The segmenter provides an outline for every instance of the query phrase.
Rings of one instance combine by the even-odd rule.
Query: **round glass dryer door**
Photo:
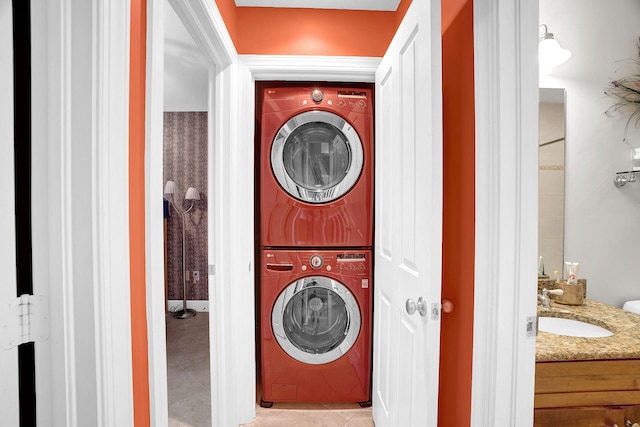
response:
[[[361,323],[361,317],[358,305],[353,295],[343,284],[326,277],[316,276],[298,280],[290,284],[278,297],[273,307],[271,316],[273,332],[281,348],[290,356],[299,361],[310,364],[322,364],[332,362],[348,352],[359,335]]]
[[[337,199],[349,191],[359,178],[363,165],[363,150],[361,141],[353,127],[338,115],[324,111],[308,111],[293,117],[282,126],[276,135],[271,150],[271,164],[275,177],[282,188],[294,197],[302,201],[312,203],[327,203]]]

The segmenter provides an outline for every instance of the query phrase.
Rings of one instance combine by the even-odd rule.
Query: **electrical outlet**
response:
[[[193,280],[194,282],[198,282],[200,279],[199,271],[194,271],[192,272]]]

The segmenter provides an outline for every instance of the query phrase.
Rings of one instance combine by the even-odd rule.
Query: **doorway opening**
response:
[[[263,419],[277,417],[279,424],[292,425],[317,420],[327,425],[372,425],[373,421],[370,405],[371,351],[372,256],[370,250],[373,240],[373,83],[261,80],[254,83],[255,114],[254,145],[255,274],[256,420],[246,426],[259,425]],[[358,233],[358,250],[347,248],[349,239],[346,221],[337,220],[346,209],[354,229],[370,231]],[[361,279],[342,273],[347,264],[353,269],[360,266],[370,288],[361,288]],[[357,380],[359,387],[349,387],[347,378],[355,371],[361,372]],[[270,270],[273,265],[284,265],[293,261],[292,272]],[[296,205],[285,213],[289,196]],[[361,192],[371,196],[365,201],[357,198]],[[359,125],[347,129],[347,119]],[[310,276],[306,271],[315,268],[316,276]],[[330,387],[336,380],[345,387]],[[300,101],[289,104],[286,100],[293,97]],[[287,109],[285,120],[278,112]],[[341,203],[342,207],[338,213],[334,206]],[[371,215],[366,216],[368,202]],[[350,104],[355,110],[347,113]],[[338,104],[346,111],[335,109]],[[275,313],[285,313],[281,319]],[[314,325],[305,327],[307,320]],[[276,133],[275,142],[270,133]]]
[[[164,219],[164,241],[166,325],[167,389],[169,423],[181,423],[206,426],[211,424],[211,389],[210,376],[208,243],[209,211],[208,194],[209,130],[207,86],[209,64],[169,2],[164,0],[164,44],[163,157]]]

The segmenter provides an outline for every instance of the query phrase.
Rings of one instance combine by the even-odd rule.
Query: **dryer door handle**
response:
[[[266,268],[267,266],[267,270],[276,271],[292,271],[293,269],[293,264],[288,264],[283,263],[275,264],[271,263],[267,263]]]

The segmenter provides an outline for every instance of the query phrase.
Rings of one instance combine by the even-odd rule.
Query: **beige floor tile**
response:
[[[349,420],[355,416],[362,417],[371,417],[371,408],[363,408],[357,403],[345,403],[340,402],[336,403],[322,403],[326,408],[335,412],[339,414],[346,419]]]
[[[209,357],[208,332],[208,313],[199,313],[194,318],[186,319],[175,319],[168,315],[166,320],[167,332],[167,382],[169,426],[174,427],[206,427],[211,425],[211,403]]]
[[[375,425],[372,419],[370,420],[351,420],[344,425],[343,427],[375,427]]]
[[[288,427],[342,427],[348,422],[345,418],[333,411],[329,410],[310,411],[296,410],[278,410],[271,409],[260,412],[253,423],[244,425],[250,427],[269,427],[273,426]]]
[[[352,417],[349,420],[349,427],[374,427],[375,425],[373,419],[371,408],[367,408],[369,409],[365,411],[354,412]]]

